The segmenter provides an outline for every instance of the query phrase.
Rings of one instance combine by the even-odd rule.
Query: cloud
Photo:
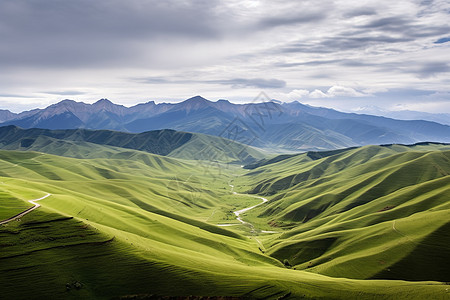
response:
[[[295,97],[296,98],[301,98],[305,96],[309,95],[309,91],[304,89],[294,89],[296,90],[292,90],[288,95],[293,98]]]
[[[285,68],[295,67],[302,66],[315,66],[326,65],[340,62],[342,61],[338,59],[334,59],[332,60],[313,60],[301,62],[280,63],[276,63],[275,62],[274,67]]]
[[[225,85],[229,85],[233,88],[241,88],[254,87],[263,89],[270,88],[282,88],[286,86],[286,82],[282,80],[272,79],[254,78],[250,79],[240,78],[233,78],[235,79],[223,80],[216,80],[204,81],[207,83],[215,83]]]
[[[309,95],[310,93],[308,90],[304,89],[295,89],[287,93],[282,93],[282,92],[274,94],[274,97],[285,102],[289,102],[301,100]]]
[[[72,90],[68,90],[66,91],[46,91],[41,93],[45,94],[56,95],[67,96],[84,95],[87,93],[85,92],[78,91]]]
[[[409,26],[411,25],[413,21],[402,16],[394,16],[390,17],[386,17],[373,20],[363,25],[359,26],[359,27],[367,29],[380,29],[384,30],[393,31],[404,30],[404,28]]]
[[[273,89],[282,88],[286,86],[286,82],[282,80],[275,79],[253,78],[241,78],[225,79],[207,80],[175,79],[169,79],[162,77],[143,77],[141,78],[132,78],[133,81],[149,84],[193,84],[197,83],[206,84],[211,84],[226,85],[230,86],[235,89],[240,88],[257,87],[255,88],[267,89],[265,88]]]
[[[2,93],[1,95],[0,93],[0,98],[32,98],[33,96],[28,95],[12,94]]]
[[[293,90],[287,94],[287,97],[294,100],[302,98],[311,98],[315,99],[320,98],[348,97],[367,97],[372,95],[357,91],[353,88],[341,86],[332,86],[325,92],[319,89],[314,89],[311,93],[307,90],[303,89],[299,89]]]
[[[436,16],[437,22],[430,22],[428,18],[433,17],[439,13],[433,12],[431,16],[427,14],[422,19],[409,15],[407,11],[398,13],[387,17],[379,17],[375,10],[368,8],[357,8],[342,12],[346,18],[351,18],[354,16],[364,16],[363,20],[356,22],[350,26],[341,26],[337,22],[333,27],[333,32],[329,34],[323,34],[322,38],[314,38],[306,39],[303,37],[296,41],[291,41],[273,49],[274,53],[292,54],[299,53],[309,54],[316,53],[323,54],[336,53],[344,51],[385,47],[396,47],[398,52],[402,52],[405,44],[415,42],[420,38],[427,38],[441,36],[450,32],[450,27],[442,16],[442,20]],[[444,42],[449,41],[444,38],[437,41]],[[327,26],[332,26],[330,22]]]
[[[413,40],[413,38],[407,37],[396,37],[387,35],[363,36],[356,36],[350,32],[342,36],[337,36],[324,39],[316,43],[309,43],[301,42],[293,43],[277,49],[277,51],[284,53],[336,53],[336,52],[352,50],[363,48],[367,48],[371,46],[386,44],[391,44],[408,42]]]
[[[328,89],[327,94],[330,97],[364,97],[369,95],[357,91],[352,88],[348,87],[338,86],[332,86],[332,87]]]
[[[145,56],[145,50],[154,45],[159,44],[158,40],[166,41],[170,39],[186,38],[194,40],[205,40],[214,39],[221,35],[221,29],[215,21],[215,11],[218,1],[189,1],[181,2],[173,0],[164,1],[118,0],[83,0],[71,1],[49,0],[34,1],[28,0],[18,0],[16,1],[0,1],[0,37],[4,46],[0,46],[0,66],[27,65],[61,67],[73,67],[107,64],[135,64]]]
[[[316,89],[308,95],[310,96],[308,97],[313,98],[328,98],[329,96],[320,90]]]
[[[275,27],[280,26],[295,25],[314,22],[315,23],[326,18],[326,11],[317,11],[313,12],[303,11],[302,13],[290,14],[284,14],[280,16],[271,16],[263,19],[259,22],[258,26],[267,27]]]
[[[445,73],[449,73],[450,71],[450,64],[446,62],[429,62],[424,64],[419,68],[415,71],[421,79],[422,78],[428,78],[437,76],[438,74]]]
[[[368,16],[377,15],[377,13],[376,9],[367,7],[360,7],[358,8],[344,12],[344,17],[346,18],[350,18],[362,16]]]
[[[182,83],[185,81],[179,81],[181,80],[176,81],[167,79],[168,78],[160,77],[138,77],[134,78],[129,78],[133,81],[136,81],[141,83],[152,84],[163,84],[178,83]]]

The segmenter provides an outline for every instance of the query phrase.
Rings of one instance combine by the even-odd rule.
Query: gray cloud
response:
[[[368,16],[377,15],[377,13],[376,9],[367,7],[361,7],[345,12],[344,15],[345,18],[349,18],[361,16]]]
[[[153,84],[162,84],[179,83],[183,83],[186,81],[178,80],[170,80],[166,78],[162,77],[136,77],[134,78],[130,78],[131,81],[135,81],[140,83]]]
[[[305,12],[298,14],[289,15],[275,16],[271,16],[263,19],[259,22],[258,26],[267,27],[273,27],[280,26],[293,25],[305,23],[317,22],[326,18],[326,11],[317,11],[315,12]]]
[[[253,79],[237,78],[226,80],[217,80],[205,81],[208,83],[215,83],[225,85],[229,85],[233,88],[241,88],[254,87],[263,89],[270,88],[282,88],[286,86],[286,82],[282,80],[273,79],[251,78]]]
[[[370,22],[363,25],[357,27],[359,27],[369,29],[381,29],[385,31],[398,31],[398,30],[409,26],[412,24],[412,20],[404,18],[403,16],[396,16],[394,17],[389,17],[381,18],[374,20],[370,21]]]
[[[277,63],[273,64],[274,67],[281,68],[288,68],[302,66],[314,66],[327,65],[341,62],[342,61],[338,59],[334,59],[332,60],[313,60],[301,62],[285,63]]]
[[[303,53],[331,53],[356,49],[366,48],[372,45],[388,44],[406,42],[412,41],[412,38],[404,37],[395,37],[383,35],[373,36],[358,36],[347,35],[343,36],[337,36],[330,38],[324,39],[316,43],[306,43],[302,42],[294,43],[277,49],[275,50],[284,53],[294,53],[298,52]]]
[[[2,93],[1,95],[0,93],[0,98],[33,98],[33,96],[27,95],[14,94]]]
[[[408,19],[402,16],[397,16],[393,17],[389,17],[376,19],[357,27],[365,29],[376,30],[383,32],[387,34],[399,34],[407,40],[412,40],[416,38],[423,37],[430,37],[444,34],[449,32],[450,28],[448,25],[443,25],[437,26],[433,24],[421,24],[416,20],[412,19]]]
[[[86,93],[86,92],[67,90],[65,91],[46,91],[41,93],[46,94],[55,95],[68,96],[85,95]]]
[[[210,84],[227,85],[233,88],[244,88],[253,87],[265,89],[266,88],[282,88],[286,86],[286,82],[282,80],[273,79],[255,78],[235,78],[231,79],[209,80],[195,80],[173,79],[169,79],[162,77],[143,77],[139,78],[131,78],[132,81],[136,81],[141,83],[150,84],[193,84],[195,83]]]
[[[2,42],[0,49],[0,66],[32,65],[41,66],[68,67],[90,66],[105,64],[129,64],[141,58],[139,54],[144,50],[140,45],[150,45],[157,40],[181,37],[192,39],[214,39],[222,34],[215,21],[215,8],[217,1],[194,0],[183,3],[173,0],[166,1],[114,0],[83,0],[71,1],[49,0],[34,1],[28,0],[0,1],[0,38]]]
[[[424,64],[417,69],[417,74],[422,78],[428,78],[433,77],[441,73],[446,73],[450,72],[450,64],[446,62],[430,62]]]
[[[2,1],[0,5],[1,23],[10,30],[10,35],[23,34],[31,35],[44,33],[48,36],[63,37],[68,35],[72,37],[99,37],[108,38],[104,35],[125,38],[156,36],[172,34],[176,35],[205,36],[215,35],[214,22],[214,8],[218,1],[209,1],[195,0],[182,3],[174,0],[162,1],[150,1],[130,0],[125,2],[118,0],[99,0],[95,1],[85,0],[70,1],[50,0],[31,1],[27,0],[17,0],[15,1]]]
[[[373,46],[378,46],[386,44],[398,44],[412,42],[420,38],[442,36],[450,31],[450,26],[446,25],[426,24],[421,24],[415,20],[400,16],[395,17],[373,18],[362,25],[356,25],[344,31],[328,36],[319,40],[309,40],[302,39],[297,42],[292,42],[284,45],[273,50],[274,52],[283,53],[333,53],[341,51],[360,49],[366,49]],[[441,43],[449,40],[443,38],[434,43]],[[396,52],[402,52],[401,48],[397,48]],[[368,16],[376,15],[374,13],[370,15],[368,10]],[[356,13],[354,10],[349,13]]]

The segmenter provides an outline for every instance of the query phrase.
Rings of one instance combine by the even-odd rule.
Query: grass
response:
[[[18,198],[17,198],[10,193],[8,192],[1,191],[0,194],[0,201],[2,205],[2,209],[0,211],[0,220],[8,219],[9,218],[20,213],[21,212],[32,206],[32,205]],[[5,183],[0,183],[0,184],[4,184]]]
[[[0,151],[0,216],[7,216],[30,206],[27,200],[39,198],[49,192],[51,196],[41,201],[41,207],[16,221],[0,226],[0,286],[2,297],[19,299],[42,298],[52,295],[56,298],[107,299],[135,295],[186,296],[230,296],[255,299],[301,298],[310,299],[401,299],[446,298],[449,290],[443,282],[448,276],[447,261],[449,206],[449,152],[427,144],[412,149],[396,145],[388,147],[363,147],[313,159],[305,154],[263,165],[253,170],[245,170],[237,166],[219,163],[210,164],[155,155],[133,150],[102,148],[108,155],[93,155],[88,159],[65,157],[35,152]],[[231,193],[229,184],[235,185],[235,191],[266,194],[270,201],[242,216],[258,229],[254,234],[245,226],[217,227],[221,223],[238,223],[233,216],[232,211],[260,203],[260,199]],[[280,231],[274,234],[257,233],[260,229]],[[284,260],[288,260],[292,268],[283,266]]]
[[[443,145],[422,145],[411,147],[395,145],[387,147],[371,146],[354,149],[313,160],[306,154],[290,158],[252,170],[245,176],[247,183],[239,188],[272,195],[268,204],[249,213],[248,219],[257,222],[260,227],[270,225],[275,228],[284,228],[284,233],[266,239],[267,253],[281,261],[288,260],[295,268],[330,276],[360,279],[384,278],[409,280],[415,278],[443,281],[450,277],[447,251],[443,251],[450,242],[449,235],[436,233],[447,227],[450,219],[450,151]],[[416,273],[411,273],[410,268],[398,268],[391,274],[391,267],[407,263],[415,265]],[[423,255],[425,249],[434,256]],[[428,276],[420,276],[419,269]]]

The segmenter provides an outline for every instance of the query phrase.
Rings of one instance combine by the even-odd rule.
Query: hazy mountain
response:
[[[15,118],[16,116],[17,115],[13,113],[8,110],[0,110],[0,122],[4,122]]]
[[[223,137],[243,143],[276,151],[301,151],[334,149],[368,144],[411,143],[423,141],[450,142],[450,126],[424,120],[406,121],[377,116],[342,112],[331,109],[304,105],[298,102],[286,103],[274,102],[242,104],[233,104],[226,100],[212,102],[200,96],[196,96],[179,103],[165,103],[157,104],[152,101],[127,108],[121,105],[117,105],[106,99],[102,99],[93,104],[87,104],[70,100],[65,100],[44,109],[39,109],[15,115],[5,113],[4,121],[1,125],[14,125],[25,128],[68,129],[84,128],[89,129],[106,129],[138,133],[152,130],[167,129],[203,133]]]
[[[439,123],[447,125],[450,125],[450,114],[446,113],[431,113],[415,111],[408,110],[404,110],[394,111],[384,110],[376,106],[366,106],[362,107],[355,111],[355,113],[363,114],[367,114],[392,118],[404,120],[425,120]]]

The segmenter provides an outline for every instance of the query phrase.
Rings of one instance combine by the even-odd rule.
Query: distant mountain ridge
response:
[[[275,101],[260,103],[234,104],[226,100],[210,101],[200,96],[196,96],[179,103],[163,103],[157,104],[153,101],[129,107],[117,105],[106,99],[102,99],[92,104],[88,104],[71,100],[64,100],[49,107],[16,114],[6,111],[0,111],[0,126],[14,125],[24,128],[65,129],[104,129],[137,133],[153,130],[168,129],[209,134],[227,138],[241,143],[280,152],[287,152],[329,150],[363,145],[397,143],[410,144],[423,141],[450,142],[450,126],[424,120],[407,121],[369,115],[339,112],[332,109],[304,105],[298,102],[282,103]]]
[[[396,119],[405,120],[422,120],[431,121],[447,125],[450,125],[450,113],[431,113],[409,110],[397,110],[393,111],[385,110],[376,106],[365,106],[357,109],[353,112],[360,114],[368,114],[378,116],[382,116]]]

